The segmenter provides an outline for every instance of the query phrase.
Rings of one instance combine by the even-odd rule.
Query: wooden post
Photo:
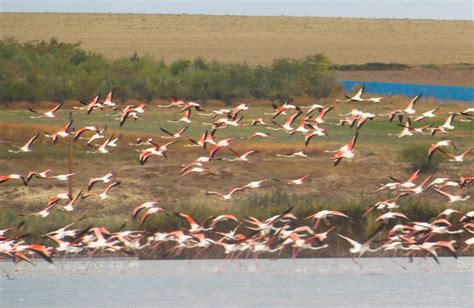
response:
[[[70,135],[69,138],[68,151],[68,173],[73,173],[72,167],[73,153],[72,148],[73,150],[73,137],[72,139]],[[71,196],[72,196],[73,192],[73,187],[72,178],[74,177],[69,177],[68,180],[68,191]],[[72,112],[69,112],[69,120],[71,121],[73,117],[72,116]]]

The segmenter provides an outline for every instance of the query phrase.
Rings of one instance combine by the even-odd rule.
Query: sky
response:
[[[305,16],[338,17],[387,18],[432,19],[451,19],[472,20],[473,14],[473,0],[467,0],[252,0],[134,0],[0,0],[0,12],[72,12],[121,13],[148,13],[181,14],[234,15],[263,16]]]

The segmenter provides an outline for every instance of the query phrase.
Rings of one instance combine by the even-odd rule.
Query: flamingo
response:
[[[459,195],[453,195],[439,189],[433,188],[433,190],[446,197],[449,199],[449,203],[460,202],[465,201],[470,198],[470,195],[463,196]]]
[[[451,130],[455,128],[453,124],[452,124],[457,113],[455,113],[451,112],[444,124],[442,125],[431,129],[432,135],[433,136],[438,132],[447,133],[449,129],[450,130]]]
[[[308,158],[309,156],[304,153],[304,151],[300,151],[296,152],[287,154],[276,154],[277,157],[293,158],[298,157],[304,158]]]
[[[347,95],[343,95],[346,97],[346,100],[342,100],[336,99],[337,102],[362,102],[365,100],[361,98],[365,90],[365,86],[363,85],[362,85],[356,94],[351,97]]]
[[[311,219],[314,220],[313,227],[313,229],[317,229],[321,220],[326,218],[329,217],[335,216],[342,217],[349,219],[351,218],[342,212],[335,210],[322,210],[305,218],[305,220]]]
[[[215,144],[212,134],[210,139],[208,139],[208,131],[205,131],[203,135],[196,141],[190,138],[189,137],[189,141],[194,145],[187,145],[190,146],[199,146],[203,148],[203,149],[205,148],[207,143],[214,144]]]
[[[140,212],[141,211],[144,209],[149,209],[153,207],[158,207],[159,203],[155,201],[149,201],[141,204],[134,208],[132,216],[132,219],[136,219],[136,218]]]
[[[446,209],[441,212],[436,216],[438,217],[445,216],[449,218],[452,214],[456,213],[463,214],[461,211],[448,208],[449,209]]]
[[[383,221],[385,225],[386,224],[388,223],[388,220],[392,219],[396,219],[396,218],[409,220],[409,219],[405,214],[398,212],[388,212],[384,214],[383,214],[376,218],[375,222]]]
[[[334,166],[337,166],[343,158],[351,159],[355,156],[353,151],[358,137],[358,132],[356,132],[355,136],[352,138],[351,143],[345,145],[338,150],[338,152],[330,159],[334,160]]]
[[[105,101],[102,103],[104,107],[105,106],[112,107],[114,111],[116,108],[116,104],[112,101],[113,91],[110,91],[106,97]]]
[[[179,176],[183,177],[193,172],[198,173],[204,173],[208,175],[211,175],[216,176],[216,174],[209,171],[209,169],[203,167],[199,167],[195,166],[197,167],[192,167],[187,169],[187,170],[180,172]]]
[[[232,141],[232,139],[231,138],[227,138],[220,141],[215,145],[212,147],[211,147],[209,156],[210,158],[214,157],[218,150],[222,148],[223,147],[228,147]]]
[[[43,218],[47,217],[52,208],[56,205],[54,204],[48,206],[42,210],[38,212],[33,213],[25,215],[23,216],[37,216]]]
[[[53,143],[56,143],[59,137],[64,138],[68,137],[70,134],[71,126],[73,122],[73,120],[71,120],[62,128],[58,132],[51,134],[47,132],[45,132],[45,137],[53,138],[52,139]]]
[[[27,182],[31,181],[32,177],[33,178],[45,179],[48,178],[48,174],[52,171],[48,169],[47,169],[40,172],[35,172],[33,171],[28,173],[27,178],[26,177]]]
[[[147,209],[142,216],[141,221],[141,225],[142,227],[150,215],[161,212],[165,212],[166,211],[162,208],[157,206],[154,206]]]
[[[206,228],[204,227],[205,223],[210,219],[208,218],[203,221],[198,225],[195,221],[190,215],[182,213],[177,213],[177,216],[181,217],[185,219],[189,225],[190,228],[187,231],[191,233],[198,233],[200,232],[212,230],[212,228]]]
[[[60,193],[56,195],[50,197],[48,201],[48,206],[53,205],[51,204],[56,204],[61,200],[71,200],[73,199],[71,195],[68,193]]]
[[[365,101],[375,103],[380,103],[384,100],[388,99],[388,98],[392,97],[392,95],[388,95],[388,96],[377,97],[373,97],[365,99],[362,100]]]
[[[269,134],[268,134],[261,132],[256,132],[251,135],[247,137],[240,137],[243,139],[251,139],[261,137],[259,138],[263,138],[276,139],[273,137]]]
[[[416,103],[422,96],[421,94],[416,96],[409,102],[408,106],[402,111],[404,112],[411,115],[411,114],[415,114],[417,112],[414,109]]]
[[[13,153],[17,153],[24,152],[22,153],[32,152],[31,147],[34,141],[38,138],[40,134],[39,133],[37,134],[28,140],[26,144],[21,147],[16,146],[12,145],[10,146],[12,146],[19,149],[18,151],[9,150],[9,152]]]
[[[218,192],[211,191],[206,193],[206,195],[215,195],[220,196],[222,200],[229,200],[233,197],[231,196],[237,192],[242,191],[247,187],[243,186],[242,187],[238,187],[233,189],[228,193],[227,194],[223,194]]]
[[[177,98],[173,96],[170,96],[170,100],[171,100],[170,104],[166,105],[158,105],[158,107],[162,108],[177,107],[181,107],[185,106],[186,103],[184,101]]]
[[[332,108],[334,107],[326,107],[328,108],[324,108],[315,119],[314,121],[319,124],[321,124],[325,122],[324,119],[326,117],[327,113],[334,109]]]
[[[304,135],[305,139],[304,143],[306,147],[307,146],[308,146],[312,138],[316,136],[327,136],[327,133],[325,129],[316,129],[318,130],[314,130]]]
[[[40,115],[36,117],[32,116],[29,117],[34,118],[40,118],[44,117],[51,118],[55,118],[55,113],[63,106],[63,102],[60,103],[50,110],[46,112],[43,113],[36,111],[29,107],[27,107],[28,110],[32,112]]]
[[[299,111],[297,112],[301,112],[301,110],[298,106],[291,104],[290,104],[287,102],[284,103],[284,104],[279,107],[275,106],[275,112],[272,118],[273,119],[274,119],[280,115],[282,113],[288,110],[289,110],[293,109]]]
[[[283,181],[287,183],[289,185],[301,185],[310,179],[314,173],[314,172],[311,173],[306,175],[298,178],[296,179],[284,180],[276,179],[273,180],[277,181]]]
[[[60,207],[62,209],[69,212],[74,210],[74,205],[81,196],[83,197],[82,194],[83,190],[81,190],[76,196],[65,205]]]
[[[247,188],[254,189],[262,187],[262,184],[270,181],[270,179],[263,179],[265,180],[253,181],[241,187],[243,188]]]
[[[239,161],[250,162],[249,158],[248,158],[250,155],[258,153],[259,152],[255,150],[251,150],[246,152],[242,154],[240,154],[234,150],[230,148],[229,149],[233,154],[234,152],[235,158],[233,159],[228,159],[224,158],[224,160],[231,161]]]
[[[435,151],[439,149],[441,147],[445,147],[451,145],[456,149],[457,149],[453,141],[451,140],[443,140],[441,141],[440,141],[431,145],[428,151],[428,158],[431,159]]]
[[[172,123],[175,122],[181,122],[188,123],[188,124],[192,122],[191,118],[190,120],[191,114],[191,107],[187,107],[181,112],[184,112],[184,115],[179,119],[173,120],[169,120],[167,121]]]
[[[92,153],[92,154],[96,153],[107,154],[109,153],[108,147],[112,140],[115,136],[113,135],[108,138],[108,139],[103,142],[103,144],[98,147],[96,151],[87,151],[87,153]],[[91,147],[92,147],[92,145],[88,145]]]
[[[105,175],[101,177],[93,178],[90,179],[88,185],[87,190],[90,191],[96,183],[101,182],[105,183],[109,183],[112,179],[114,176],[115,175],[111,172],[110,172]]]
[[[249,126],[263,125],[267,125],[267,124],[264,120],[263,118],[256,118],[258,119],[253,119],[249,124],[245,124]]]
[[[88,126],[79,129],[75,131],[74,136],[74,141],[77,141],[83,133],[87,132],[88,131],[94,131],[98,137],[102,137],[102,133],[107,129],[105,127],[102,131],[96,126]],[[98,139],[97,137],[93,139]]]
[[[440,109],[440,107],[436,107],[436,108],[423,113],[423,114],[419,116],[414,119],[414,122],[417,122],[422,120],[426,118],[431,118],[435,117],[435,115],[434,113]]]
[[[467,149],[460,154],[458,155],[454,155],[450,153],[445,152],[444,150],[440,149],[438,150],[447,156],[451,158],[451,159],[448,160],[451,162],[463,162],[465,157],[474,149],[472,148],[468,148],[470,149]]]
[[[302,113],[300,110],[289,117],[285,124],[281,125],[276,122],[273,119],[272,122],[273,124],[279,127],[279,128],[266,127],[268,128],[266,129],[279,130],[281,129],[288,132],[294,131],[293,130],[292,126],[291,128],[292,123],[296,120],[296,118],[300,116]]]
[[[91,103],[87,103],[80,101],[80,103],[85,106],[79,107],[74,106],[73,108],[75,109],[86,110],[88,115],[89,114],[90,114],[95,108],[103,110],[103,106],[99,101],[100,97],[100,93],[89,102]]]
[[[380,201],[378,202],[374,205],[369,208],[362,216],[363,217],[364,217],[373,210],[376,209],[385,209],[383,208],[391,209],[398,208],[398,206],[396,203],[401,197],[406,196],[409,194],[407,193],[400,193],[395,197],[384,201]]]
[[[53,179],[61,181],[67,181],[72,177],[77,175],[81,173],[84,169],[80,170],[81,171],[65,174],[64,174],[53,176],[48,177],[49,179]]]
[[[26,181],[24,176],[19,174],[8,174],[10,175],[6,175],[0,176],[0,184],[10,180],[13,179],[21,180],[24,185],[27,186],[28,184],[28,182]]]
[[[171,133],[165,129],[164,128],[160,128],[160,130],[164,132],[166,134],[170,136],[164,136],[161,138],[178,138],[182,137],[184,132],[188,129],[188,126],[185,126],[185,127],[181,129],[175,133]]]
[[[311,114],[315,111],[320,111],[325,108],[324,107],[324,106],[318,104],[314,104],[310,106],[300,107],[303,108],[308,108],[308,112],[307,110],[306,115],[310,115]]]
[[[425,191],[425,189],[424,187],[428,181],[432,178],[432,176],[428,176],[419,186],[411,188],[405,188],[400,190],[406,192],[411,192],[415,194],[419,194]]]
[[[362,244],[354,240],[340,234],[337,235],[342,238],[351,244],[353,246],[349,250],[351,254],[356,255],[360,257],[366,253],[367,252],[376,252],[382,248],[382,247],[377,248],[375,249],[371,249],[370,246],[371,243],[375,237],[375,235],[364,242]],[[357,263],[354,258],[353,256],[353,261]],[[359,266],[361,266],[360,263]]]
[[[98,194],[89,194],[91,193],[85,194],[81,197],[84,198],[86,198],[90,196],[96,196],[100,198],[101,200],[105,200],[110,198],[109,192],[112,188],[121,184],[121,181],[117,181],[108,185],[104,191],[102,193]]]

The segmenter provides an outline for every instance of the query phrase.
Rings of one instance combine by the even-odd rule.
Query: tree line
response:
[[[301,59],[292,59],[284,58],[275,60],[269,65],[251,66],[245,63],[235,64],[227,64],[206,60],[200,57],[193,60],[178,60],[168,63],[162,60],[157,60],[147,55],[134,54],[127,58],[108,59],[99,54],[83,50],[79,43],[63,43],[53,38],[48,41],[29,41],[22,44],[13,38],[0,39],[0,102],[55,100],[60,101],[68,99],[89,100],[98,93],[106,93],[113,88],[115,98],[123,100],[132,99],[149,100],[174,96],[190,100],[205,100],[209,99],[220,100],[229,103],[237,99],[267,99],[283,101],[305,96],[317,98],[329,96],[338,85],[331,63],[323,54],[314,54]]]

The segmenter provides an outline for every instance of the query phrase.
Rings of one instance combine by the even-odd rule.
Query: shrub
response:
[[[360,64],[356,64],[336,65],[332,65],[333,69],[341,71],[349,71],[370,70],[401,70],[406,69],[411,67],[409,66],[404,64],[396,63],[388,63],[370,62],[372,63]]]
[[[210,99],[221,100],[228,104],[237,99],[253,98],[286,101],[303,96],[308,96],[318,98],[330,95],[338,85],[329,61],[324,55],[318,54],[309,56],[303,59],[278,59],[268,66],[260,66],[252,67],[246,64],[223,64],[198,57],[193,61],[182,59],[174,61],[169,65],[162,60],[156,60],[149,56],[135,53],[129,57],[112,60],[106,59],[100,55],[82,50],[79,43],[72,44],[62,43],[54,39],[47,41],[34,41],[19,43],[11,37],[0,41],[0,100],[7,103],[14,101],[25,100],[29,101],[78,99],[87,101],[99,93],[106,93],[112,89],[116,90],[116,97],[123,100],[131,98],[149,101],[156,98],[165,98],[171,95],[193,100],[200,99]]]
[[[428,157],[428,151],[429,147],[428,143],[423,145],[411,145],[406,147],[401,150],[399,156],[399,160],[405,162],[409,163],[410,171],[414,171],[420,169],[425,172],[434,172],[438,170],[440,164],[446,159],[441,155],[434,154],[430,161]]]

